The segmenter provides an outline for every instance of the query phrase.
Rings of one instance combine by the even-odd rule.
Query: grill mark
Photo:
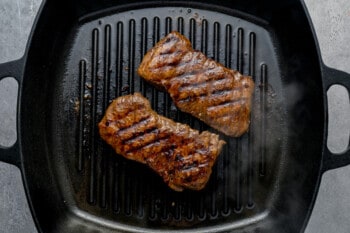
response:
[[[191,181],[190,182],[194,181],[192,180],[197,180],[198,178],[198,176],[197,176],[201,171],[202,169],[198,167],[193,163],[193,164],[179,168],[179,172],[184,173],[190,173],[190,177],[193,177]]]
[[[230,128],[235,130],[235,131],[239,130],[239,128],[238,124],[242,124],[245,122],[242,122],[241,118],[236,117],[239,116],[242,109],[237,109],[239,110],[233,111],[227,110],[229,111],[224,112],[219,116],[216,115],[218,114],[210,114],[209,117],[212,116],[214,116],[217,123],[216,125],[220,124],[220,122],[225,122],[232,121],[236,123],[234,124],[229,126]]]
[[[201,56],[202,54],[204,57],[204,54],[194,52],[194,51],[185,52],[181,50],[172,51],[175,49],[171,48],[161,52],[159,56],[159,61],[154,67],[155,69],[159,69],[161,73],[167,73],[169,70],[176,69],[177,76],[171,78],[171,84],[176,85],[180,88],[184,87],[204,84],[214,80],[218,80],[225,79],[226,76],[232,76],[232,74],[228,72],[223,71],[224,67],[217,65],[215,61]],[[191,58],[186,58],[184,62],[184,59],[188,53],[191,53]],[[185,72],[190,69],[195,70],[189,74]],[[193,64],[195,60],[196,64]],[[215,63],[212,66],[211,63]]]
[[[153,143],[147,146],[147,148],[151,147],[155,147],[155,143],[156,144],[158,144],[157,147],[158,145],[157,151],[152,150],[153,154],[153,156],[149,156],[146,160],[148,162],[152,164],[155,164],[159,162],[159,160],[162,160],[161,156],[165,157],[164,156],[169,160],[171,160],[174,155],[174,148],[176,148],[177,147],[173,147],[171,143],[168,143],[168,142],[170,138],[167,138],[167,139]],[[145,148],[146,150],[146,147],[142,147]],[[157,155],[154,154],[156,153]],[[154,158],[151,158],[152,157]]]
[[[182,155],[176,155],[175,161],[176,160],[181,162],[180,166],[185,166],[183,165],[188,164],[194,161],[191,159],[193,158],[195,153],[197,153],[198,148],[199,145],[196,146],[198,147],[193,146],[187,146],[192,142],[187,142],[189,143],[182,143],[176,148],[180,151],[187,151],[188,154],[184,156]]]
[[[233,84],[233,80],[226,79],[224,76],[223,78],[222,78],[218,80],[213,80],[211,81],[198,84],[191,85],[184,87],[180,87],[178,91],[178,96],[173,96],[179,101],[188,97],[196,97],[206,95],[211,95],[211,94],[213,90],[217,91],[218,90],[230,88]],[[220,88],[221,84],[223,86]]]
[[[198,166],[205,163],[209,163],[208,162],[206,159],[205,161],[203,156],[201,159],[202,160],[195,160],[195,155],[196,153],[199,154],[197,151],[199,149],[195,149],[189,152],[192,153],[186,156],[180,156],[176,158],[177,160],[181,162],[177,167],[181,167],[181,169],[185,167],[194,166]]]
[[[207,73],[216,69],[218,73],[223,67],[216,64],[214,60],[209,59],[203,54],[197,51],[192,50],[190,51],[185,51],[181,49],[175,50],[177,48],[170,48],[161,52],[158,56],[158,61],[154,68],[156,69],[160,69],[160,72],[163,73],[170,69],[176,68],[176,76],[171,79],[175,81],[180,81],[181,85],[186,85],[186,83],[183,83],[183,74],[186,78],[188,75],[187,71],[194,70],[191,74]],[[217,75],[212,75],[208,74],[204,76],[210,80],[217,78]]]
[[[133,151],[140,151],[138,152],[142,153],[142,148],[146,147],[145,146],[150,144],[156,141],[157,139],[157,138],[156,134],[158,133],[158,129],[156,129],[154,130],[146,133],[133,138],[132,139],[127,141],[128,142],[121,143],[123,144],[122,146],[124,153],[128,154],[129,153],[136,153]],[[135,154],[130,157],[137,155]]]
[[[181,40],[179,38],[175,36],[170,36],[172,37],[169,37],[165,40],[163,45],[173,46],[175,44]],[[168,32],[165,34],[169,34],[171,32]],[[168,18],[169,19],[171,20],[172,19]]]
[[[213,111],[220,111],[217,109],[221,108],[225,108],[229,106],[232,106],[233,107],[240,104],[244,105],[247,100],[247,98],[240,98],[242,99],[234,100],[224,101],[217,105],[212,106],[208,107],[208,112]]]
[[[210,63],[210,61],[204,54],[199,51],[195,50],[191,47],[189,49],[185,51],[185,53],[181,59],[182,59],[183,64],[197,64],[201,63],[203,64],[209,60]],[[208,65],[207,65],[203,67],[208,67]],[[215,67],[210,67],[213,68]]]
[[[240,102],[241,104],[245,104],[245,102],[249,99],[245,97],[244,96],[243,98],[241,93],[238,93],[238,96],[235,96],[233,92],[232,95],[228,94],[226,94],[226,96],[221,95],[223,94],[215,94],[215,97],[210,99],[210,104],[209,108],[214,107],[218,107],[222,105],[228,104],[229,103]],[[213,97],[213,95],[209,96],[212,97]]]
[[[163,155],[163,152],[166,156],[170,156],[174,153],[173,146],[170,144],[166,142],[170,139],[169,138],[165,140],[164,139],[164,144],[163,146],[160,142],[161,148],[161,150],[157,153],[162,153]]]
[[[224,95],[228,95],[233,92],[240,92],[242,88],[237,86],[238,87],[230,88],[218,89],[214,90],[209,96],[207,93],[203,93],[195,97],[190,96],[182,99],[178,100],[178,104],[183,104],[192,102],[200,100],[201,101],[206,101],[204,100],[209,99],[208,101],[214,102],[214,103],[219,101],[223,98],[225,98]]]
[[[171,80],[171,84],[173,85],[177,85],[182,88],[185,88],[189,86],[205,84],[205,83],[213,81],[225,79],[225,75],[220,75],[214,74],[218,72],[223,68],[219,67],[212,68],[208,67],[204,67],[206,68],[196,69],[189,73],[185,73],[172,78]]]
[[[179,50],[173,51],[175,49],[168,49],[170,50],[169,52],[159,53],[161,54],[157,56],[157,63],[153,65],[152,64],[152,69],[156,70],[160,70],[156,72],[162,73],[161,74],[166,72],[166,70],[171,69],[175,69],[181,61],[181,57],[183,56],[184,51]]]
[[[194,75],[196,75],[200,73],[201,72],[206,72],[214,68],[203,68],[201,63],[189,64],[188,62],[183,62],[183,60],[180,60],[176,67],[176,71],[175,75],[171,78],[171,81],[174,83],[178,83],[183,85],[190,84],[192,83],[190,82],[185,82],[183,81],[187,81]]]
[[[135,124],[146,119],[151,117],[149,113],[147,112],[142,112],[138,114],[134,111],[136,110],[130,110],[132,111],[128,111],[128,112],[124,117],[120,117],[120,119],[116,122],[119,129],[119,131],[121,131],[130,127],[134,124]],[[123,124],[120,123],[120,121],[124,121],[132,123],[131,124],[131,125],[125,123]],[[131,117],[135,118],[134,119],[134,121],[129,120],[127,119]],[[136,122],[137,117],[140,117],[140,119]],[[136,109],[139,111],[143,110],[144,108],[142,109]],[[132,115],[134,116],[131,116]]]
[[[183,144],[179,144],[181,145],[179,146],[174,143],[171,143],[167,142],[171,139],[171,135],[167,134],[160,138],[158,137],[144,145],[142,145],[139,147],[135,147],[127,153],[142,153],[142,150],[146,150],[152,147],[156,147],[152,150],[153,155],[155,153],[159,154],[160,153],[164,155],[165,156],[169,157],[174,155],[174,150],[175,148],[181,151],[182,151]],[[182,157],[181,156],[181,160],[182,164],[188,164],[192,162],[190,159],[191,159],[192,154],[190,156]],[[197,153],[198,148],[190,147],[192,148],[188,148],[190,153]]]
[[[118,131],[117,135],[120,137],[122,142],[126,142],[132,140],[132,139],[142,135],[143,134],[149,133],[157,129],[157,125],[151,123],[154,123],[149,121],[147,122],[143,121],[138,123],[137,126],[133,125],[133,126],[126,129],[122,132]],[[152,125],[148,125],[150,122],[151,124]],[[126,136],[124,139],[123,136]]]
[[[175,52],[173,48],[169,48],[159,53],[160,58],[161,57],[167,55],[173,54]]]
[[[170,80],[171,84],[180,84],[185,85],[193,83],[189,81],[190,78],[198,74],[199,70],[189,70],[187,73],[187,70],[186,70],[179,72],[179,74],[178,75],[174,77]]]
[[[167,143],[170,138],[170,136],[168,137],[166,137],[157,141],[155,141],[141,148],[140,148],[136,150],[146,149],[144,150],[149,149],[149,148],[154,146],[154,148],[157,148],[153,145],[158,143],[159,145],[160,150],[155,152],[159,153],[162,152],[164,148],[170,147],[169,143],[168,145]]]
[[[138,126],[143,123],[145,123],[145,121],[147,121],[153,118],[148,114],[144,116],[142,116],[136,123],[136,121],[131,125],[123,127],[119,127],[118,133],[116,134],[120,135],[125,131],[126,131],[130,128]],[[122,119],[119,119],[119,121],[122,120],[126,120],[126,117]]]
[[[179,105],[189,103],[196,101],[198,101],[198,99],[205,98],[209,97],[208,96],[207,93],[202,93],[204,94],[201,94],[197,96],[189,96],[185,98],[178,100],[177,99],[177,104]]]
[[[204,88],[208,89],[211,85],[212,86],[214,87],[210,89],[213,89],[218,88],[217,85],[232,85],[233,83],[233,79],[228,79],[224,76],[217,76],[216,79],[209,79],[202,82],[194,83],[189,83],[189,85],[179,87],[179,92],[191,91],[191,89],[196,88]],[[201,79],[200,81],[202,81]]]
[[[213,91],[211,95],[213,96],[218,95],[223,95],[227,93],[234,92],[238,92],[236,91],[240,92],[242,89],[242,87],[238,86],[236,86],[236,87],[224,89],[217,89]]]
[[[223,121],[230,120],[236,116],[236,115],[240,115],[238,113],[234,112],[226,112],[221,115],[217,117],[216,118],[217,122]],[[236,128],[238,127],[236,126],[231,126]],[[238,112],[240,111],[239,109]]]
[[[196,77],[200,72],[204,71],[202,70],[197,69],[186,71],[189,70],[184,68],[184,71],[182,71],[178,72],[177,76],[171,78],[170,83],[172,85],[177,85],[183,87],[193,84],[193,81],[191,81],[191,78]],[[177,71],[179,71],[178,66],[177,69]],[[209,69],[207,69],[203,72],[205,72]],[[181,65],[179,66],[183,66],[185,65]]]
[[[127,150],[126,153],[136,150],[140,149],[150,144],[155,143],[161,139],[165,139],[171,137],[169,136],[171,135],[167,134],[162,137],[157,137],[158,134],[159,136],[159,130],[158,128],[154,130],[152,130],[152,131],[139,136],[135,137],[132,139],[124,142],[124,144],[128,144],[128,146],[131,146],[131,150]],[[138,142],[142,144],[136,145],[132,145],[132,143],[135,143]],[[146,139],[144,141],[140,140],[142,139]],[[143,142],[144,144],[141,143]],[[153,135],[153,139],[152,137]]]
[[[179,55],[180,54],[184,53],[186,51],[180,50],[176,50],[176,48],[169,48],[164,51],[160,52],[158,56],[157,56],[159,60],[160,63],[158,64],[167,64],[166,60],[165,59],[175,58],[179,60],[180,60]]]
[[[123,115],[119,117],[121,118],[125,118],[129,116],[131,115],[129,114],[131,114],[138,110],[139,111],[143,110],[144,109],[146,108],[143,106],[139,106],[139,107],[138,109],[126,108],[124,109],[125,111],[121,113],[119,113],[119,114]]]
[[[152,165],[156,164],[160,158],[159,154],[164,152],[170,148],[171,148],[171,146],[168,142],[169,138],[165,138],[157,141],[155,141],[145,146],[138,148],[131,148],[133,149],[128,152],[124,155],[128,158],[141,158],[140,162],[144,163],[148,163],[148,164],[152,169]],[[148,154],[151,156],[146,157],[145,151],[147,150],[151,150],[151,153]]]
[[[128,139],[121,139],[122,143],[126,145],[129,145],[138,142],[146,141],[149,139],[146,137],[151,137],[151,135],[160,133],[159,132],[159,129],[157,127],[154,127],[147,129],[142,132],[142,131],[138,134],[134,135]]]

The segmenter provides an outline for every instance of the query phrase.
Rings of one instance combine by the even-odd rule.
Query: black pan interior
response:
[[[128,231],[185,230],[202,232],[207,231],[297,232],[301,230],[311,208],[319,174],[323,131],[323,103],[320,70],[314,41],[301,5],[298,1],[261,5],[254,1],[233,3],[225,2],[221,4],[188,2],[159,2],[132,4],[90,1],[66,3],[46,2],[29,50],[21,100],[22,111],[21,126],[24,176],[27,181],[27,188],[38,226],[46,232]],[[109,102],[115,97],[139,91],[148,98],[158,113],[201,130],[216,131],[188,115],[177,110],[168,95],[158,91],[140,79],[136,70],[144,54],[161,38],[173,30],[178,30],[190,39],[194,48],[227,66],[252,76],[256,83],[250,131],[242,137],[237,139],[220,135],[228,142],[216,164],[211,178],[206,188],[201,192],[189,191],[179,193],[172,191],[147,167],[124,159],[116,154],[98,137],[97,124]]]

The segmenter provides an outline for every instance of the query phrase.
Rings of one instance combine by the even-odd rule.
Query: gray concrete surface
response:
[[[350,73],[350,0],[305,0],[315,27],[324,61],[327,65]],[[350,166],[327,172],[323,177],[315,207],[305,232],[310,233],[350,233]],[[31,26],[40,4],[42,0],[0,0],[0,63],[16,59],[22,56]],[[0,162],[0,233],[35,233],[36,231],[26,200],[20,173],[17,168]],[[340,86],[334,86],[329,92],[330,118],[330,135],[328,139],[328,145],[331,150],[337,152],[343,151],[348,146],[350,130],[350,109],[348,93]],[[15,140],[14,124],[15,120],[14,109],[17,86],[13,79],[0,80],[0,145],[11,145]]]

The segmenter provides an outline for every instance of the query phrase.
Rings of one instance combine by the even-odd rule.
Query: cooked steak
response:
[[[193,49],[189,40],[178,32],[172,32],[159,41],[144,57],[138,69],[138,74],[146,80],[160,89],[168,92],[178,108],[198,118],[207,124],[229,136],[239,137],[248,130],[250,120],[251,104],[254,87],[254,82],[249,76],[245,76],[234,70],[229,69],[207,57],[202,53]]]
[[[117,153],[129,159],[133,160],[146,164],[159,174],[172,190],[181,191],[185,188],[195,190],[199,190],[203,188],[207,182],[212,171],[212,167],[225,142],[219,139],[218,135],[205,131],[201,133],[184,124],[178,123],[159,115],[151,109],[149,101],[137,92],[133,95],[128,95],[117,98],[111,103],[99,125],[99,131],[102,138],[110,145],[114,148]]]

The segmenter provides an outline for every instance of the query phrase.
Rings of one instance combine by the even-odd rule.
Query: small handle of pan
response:
[[[14,165],[18,167],[20,167],[21,162],[19,146],[17,141],[15,144],[8,148],[0,146],[0,161]]]
[[[0,80],[7,77],[11,77],[16,79],[18,83],[18,88],[20,88],[24,69],[24,58],[18,60],[12,61],[6,63],[0,64]],[[15,165],[15,166],[20,167],[21,161],[20,149],[18,139],[17,140],[11,147],[4,147],[0,146],[0,161]],[[17,105],[17,116],[18,114],[18,103]],[[18,123],[17,124],[17,133],[18,131]],[[17,117],[17,123],[18,119]]]
[[[342,167],[350,164],[350,147],[347,148],[344,152],[337,154],[333,153],[328,149],[326,141],[324,144],[323,161],[323,171],[327,171],[328,170]],[[323,77],[325,94],[327,91],[332,85],[337,84],[344,86],[347,90],[349,94],[350,92],[350,74],[328,67],[325,65],[323,65]],[[328,115],[327,117],[326,121],[327,119],[328,121]],[[327,133],[328,135],[328,130]]]
[[[7,77],[12,77],[16,79],[19,85],[21,84],[22,76],[24,68],[24,58],[20,58],[22,59],[11,61],[6,63],[0,64],[0,80]]]

